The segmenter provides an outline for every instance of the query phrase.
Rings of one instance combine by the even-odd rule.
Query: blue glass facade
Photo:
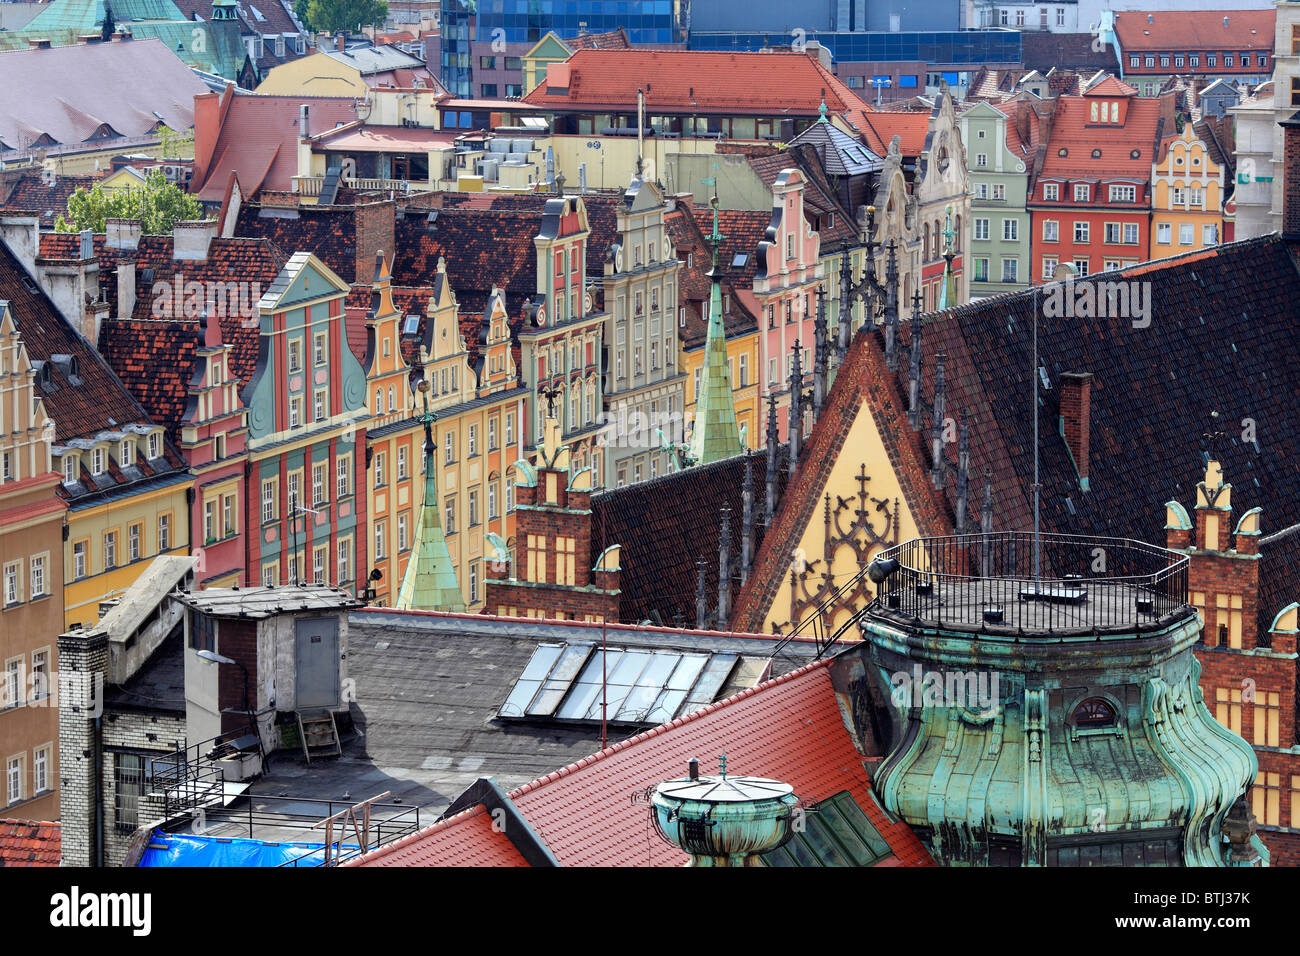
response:
[[[526,44],[530,46],[551,30],[561,37],[576,37],[580,32],[603,33],[623,27],[633,44],[667,44],[683,40],[675,10],[676,0],[477,0],[444,0],[441,13],[442,23],[441,71],[444,84],[457,95],[472,95],[473,73],[471,43]]]
[[[829,50],[835,64],[862,62],[919,61],[935,65],[979,65],[1021,62],[1021,34],[1013,30],[965,30],[930,32],[835,32],[809,33],[803,38],[810,42],[816,41]],[[715,51],[756,51],[765,47],[773,49],[789,48],[794,38],[788,33],[692,33],[689,42],[689,49]]]

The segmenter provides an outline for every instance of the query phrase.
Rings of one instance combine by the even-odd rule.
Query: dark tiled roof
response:
[[[56,867],[60,865],[61,855],[61,843],[60,826],[59,822],[43,822],[13,819],[0,819],[0,867]]]
[[[1051,33],[1044,31],[1025,30],[1021,32],[1022,58],[1023,66],[1030,70],[1036,69],[1044,73],[1053,68],[1076,69],[1115,69],[1117,65],[1115,50],[1107,45],[1101,52],[1094,49],[1095,36],[1090,33]]]
[[[26,213],[39,215],[41,230],[53,229],[58,215],[66,214],[68,200],[77,188],[90,188],[98,180],[91,176],[65,176],[43,177],[38,169],[27,170],[7,182],[0,180],[0,209],[7,215]]]
[[[236,235],[242,237],[256,237],[269,240],[286,258],[299,250],[312,253],[347,283],[356,279],[356,222],[353,208],[300,206],[291,210],[263,204],[245,203],[241,208],[236,227]]]
[[[696,621],[697,561],[702,556],[706,562],[706,601],[711,613],[717,610],[719,566],[720,512],[725,503],[731,507],[732,569],[736,576],[731,589],[733,597],[738,593],[741,549],[745,456],[739,456],[593,495],[592,563],[607,546],[622,544],[620,617],[626,621],[652,620],[669,626],[679,619],[692,627]],[[761,512],[765,494],[766,458],[764,453],[751,454],[756,542],[761,539]]]

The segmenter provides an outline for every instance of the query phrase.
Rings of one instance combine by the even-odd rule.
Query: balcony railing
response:
[[[437,187],[427,182],[384,178],[362,178],[343,176],[340,180],[340,185],[360,191],[393,191],[405,194],[410,192],[431,191]],[[324,176],[293,176],[293,191],[302,196],[320,196]]]
[[[881,583],[870,613],[923,625],[1029,638],[1055,638],[1070,634],[1135,634],[1156,630],[1194,612],[1188,603],[1188,557],[1167,549],[1128,539],[1022,532],[918,538],[882,552],[877,559],[880,570],[898,564]]]

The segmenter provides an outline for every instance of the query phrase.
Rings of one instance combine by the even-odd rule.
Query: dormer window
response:
[[[101,447],[97,447],[93,449],[91,459],[91,475],[98,476],[104,473],[105,469],[105,450]]]
[[[69,484],[77,482],[79,478],[79,458],[76,454],[70,453],[66,453],[63,458],[64,483]]]
[[[1075,184],[1074,189],[1074,202],[1088,202],[1090,195],[1090,187],[1086,184]]]
[[[1086,700],[1079,704],[1075,709],[1071,719],[1077,728],[1099,728],[1114,727],[1118,721],[1118,715],[1114,707],[1106,700],[1094,697]]]
[[[125,440],[120,443],[119,450],[119,462],[122,467],[130,466],[134,464],[134,443],[129,440]]]
[[[147,457],[151,460],[161,457],[161,435],[157,431],[149,435],[147,441],[147,449],[148,447]]]

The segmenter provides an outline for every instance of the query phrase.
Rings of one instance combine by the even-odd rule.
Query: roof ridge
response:
[[[790,672],[741,691],[725,699],[626,739],[510,791],[507,795],[512,801],[519,797],[535,791],[548,784],[610,757],[621,751],[737,703],[742,699],[767,691],[777,686],[805,676],[817,669],[829,666],[833,658],[823,658]]]
[[[476,803],[471,806],[450,817],[437,820],[426,827],[421,828],[391,843],[381,845],[361,855],[343,862],[341,866],[360,866],[367,862],[386,857],[407,846],[427,838],[437,832],[447,829],[463,820],[487,813],[487,808],[481,803]]]

